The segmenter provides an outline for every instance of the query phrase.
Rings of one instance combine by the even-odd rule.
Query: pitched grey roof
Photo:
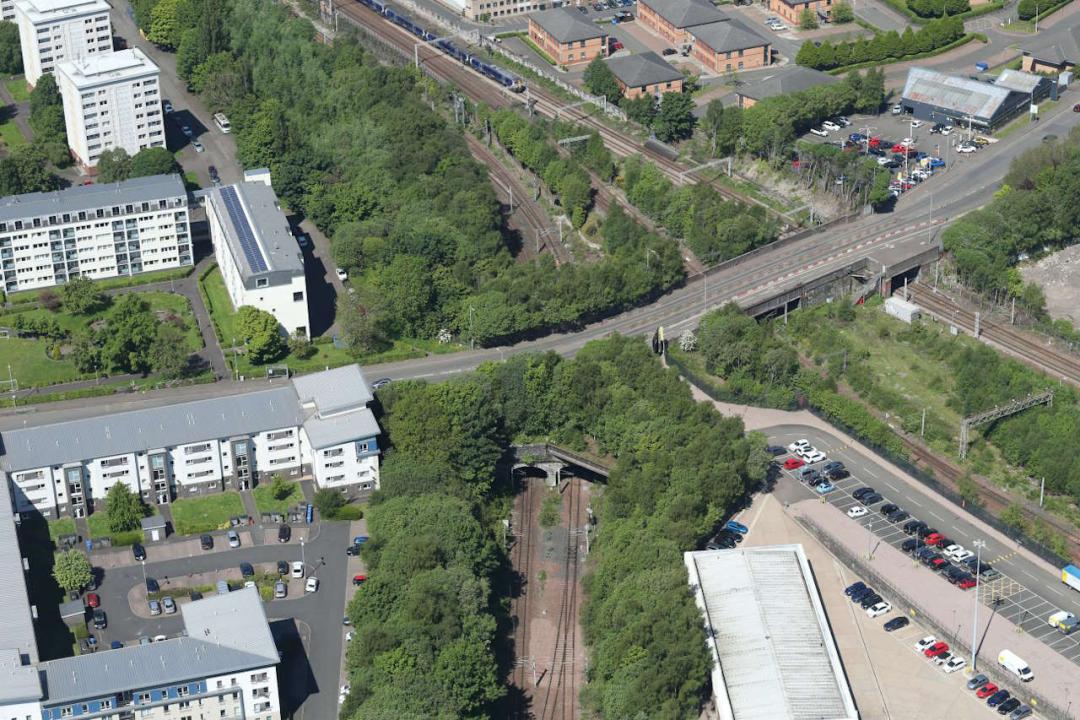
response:
[[[325,418],[314,416],[305,421],[303,426],[313,449],[320,449],[342,444],[350,441],[374,438],[380,434],[380,429],[371,410],[365,408],[360,410]]]
[[[165,528],[167,523],[164,516],[158,515],[152,515],[152,516],[141,518],[140,522],[142,531]]]
[[[569,7],[561,7],[530,14],[529,19],[537,24],[558,42],[563,43],[592,39],[608,35],[605,31],[595,24],[584,20],[579,12]]]
[[[252,276],[272,272],[283,272],[292,275],[303,275],[304,265],[300,249],[272,188],[260,182],[246,182],[214,188],[206,194],[207,201],[213,203],[216,213],[224,228],[227,246],[242,277],[246,279]],[[228,211],[224,194],[234,192],[239,199],[246,222],[266,268],[253,267],[243,246],[243,238],[248,229],[237,227]]]
[[[293,378],[292,383],[302,405],[313,403],[320,416],[324,418],[347,410],[365,407],[374,397],[359,365],[351,364],[319,373]]]
[[[173,404],[6,431],[1,434],[3,454],[0,468],[8,472],[62,464],[219,438],[301,425],[304,418],[291,385],[282,386],[248,393]]]
[[[1023,53],[1044,61],[1057,64],[1068,62],[1074,64],[1080,63],[1080,24],[1066,22],[1062,28],[1040,33],[1022,47]]]
[[[115,183],[104,183],[89,185],[78,185],[62,190],[44,193],[39,192],[5,197],[0,202],[0,222],[5,222],[35,217],[44,217],[61,213],[68,213],[120,205],[131,204],[170,198],[186,197],[186,190],[178,174],[142,177]]]
[[[14,649],[0,650],[0,704],[4,705],[25,702],[33,702],[39,700],[42,696],[41,680],[37,668],[33,665],[24,664],[19,652]],[[22,606],[28,606],[27,600],[23,597]]]
[[[990,121],[1008,97],[1010,90],[998,86],[961,77],[951,76],[923,68],[914,67],[909,70],[907,81],[902,95],[903,99],[927,104],[984,121]]]
[[[690,31],[696,40],[704,43],[715,52],[727,52],[769,45],[770,41],[759,35],[737,20],[726,20],[722,22],[715,22],[704,25],[692,27]]]
[[[607,64],[618,80],[628,87],[635,88],[678,80],[684,77],[680,71],[665,61],[653,51],[638,54],[608,59]]]
[[[216,595],[181,606],[187,636],[144,645],[127,646],[123,648],[45,662],[39,665],[49,706],[95,697],[104,697],[116,693],[276,665],[279,660],[257,589],[245,588],[225,595]]]
[[[1026,94],[1030,94],[1046,81],[1042,76],[1011,69],[1005,69],[1000,74],[994,83],[996,86],[1005,88],[1009,90]]]
[[[737,94],[757,100],[782,95],[796,93],[818,85],[835,83],[839,81],[836,77],[820,71],[796,65],[788,65],[772,75],[739,88]]]
[[[646,5],[664,19],[677,28],[683,28],[726,20],[728,16],[723,13],[714,5],[706,0],[642,0],[642,4]]]

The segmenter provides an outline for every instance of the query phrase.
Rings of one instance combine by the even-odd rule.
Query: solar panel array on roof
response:
[[[224,200],[230,218],[236,230],[239,241],[252,272],[264,272],[269,269],[258,245],[237,194],[235,187],[231,186],[221,187],[220,192]]]

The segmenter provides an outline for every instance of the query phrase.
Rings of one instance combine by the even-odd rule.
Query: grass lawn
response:
[[[60,536],[65,535],[70,535],[75,533],[75,526],[74,519],[69,517],[62,517],[48,522],[49,535],[55,544]]]
[[[182,535],[193,535],[228,527],[230,517],[246,515],[241,497],[237,491],[228,491],[221,493],[198,498],[175,500],[171,505],[175,533]]]
[[[24,77],[19,75],[10,78],[4,81],[5,87],[17,103],[29,101],[30,97],[30,92]]]
[[[69,359],[53,360],[46,356],[46,344],[44,340],[9,338],[0,340],[0,372],[0,379],[7,380],[6,368],[9,366],[20,388],[41,387],[76,380],[82,377]]]
[[[291,491],[284,499],[279,500],[272,496],[270,482],[263,482],[253,490],[253,496],[259,511],[267,513],[274,512],[283,513],[287,511],[289,507],[298,503],[302,500],[303,496],[298,483],[290,483]]]
[[[154,283],[185,278],[193,272],[194,266],[162,270],[138,274],[134,275],[94,280],[95,286],[103,290],[133,287]],[[7,303],[18,303],[36,301],[42,289],[20,291],[6,295]],[[54,288],[56,292],[60,293],[60,288]]]
[[[0,138],[9,150],[28,144],[28,141],[12,119],[0,124]]]
[[[204,278],[199,281],[200,291],[211,317],[215,331],[224,350],[233,347],[233,339],[237,336],[236,323],[236,315],[221,275],[220,269],[215,267]]]
[[[103,509],[91,514],[86,518],[92,538],[110,537],[114,546],[127,546],[143,540],[143,533],[141,528],[119,533],[112,532],[109,527],[107,512]],[[152,508],[153,514],[157,514],[156,508]]]

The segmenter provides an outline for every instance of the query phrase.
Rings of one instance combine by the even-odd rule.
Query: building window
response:
[[[265,278],[257,278],[256,281],[256,288],[265,288],[269,286],[269,279]]]
[[[294,301],[301,301],[305,298],[304,297],[303,291],[298,291],[293,293],[293,297]]]

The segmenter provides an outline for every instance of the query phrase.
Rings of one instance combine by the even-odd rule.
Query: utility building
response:
[[[309,320],[304,263],[302,253],[271,187],[259,181],[212,188],[207,194],[206,213],[215,253],[225,286],[235,309],[249,305],[270,313],[277,318],[282,334],[309,337]]]
[[[109,13],[110,7],[105,0],[14,0],[13,4],[5,2],[1,11],[7,20],[8,6],[13,6],[14,18],[19,27],[21,49],[26,81],[31,86],[36,85],[41,75],[53,72],[59,63],[99,55],[112,54],[112,40]]]
[[[118,183],[75,186],[59,191],[10,196],[0,201],[0,254],[5,292],[60,286],[77,275],[100,279],[191,265],[192,255],[187,192],[179,175],[163,175],[132,179]]]
[[[123,148],[130,156],[145,148],[166,146],[159,82],[159,68],[140,50],[136,48],[60,63],[57,68],[57,80],[62,98],[69,146],[76,160],[86,169],[95,167],[102,152],[114,148]]]
[[[964,77],[952,76],[923,68],[910,68],[902,96],[901,103],[905,110],[921,120],[953,124],[958,127],[969,128],[984,132],[994,130],[1027,111],[1030,104],[1039,101],[1051,91],[1050,79],[1011,70],[1004,71],[994,84]]]

